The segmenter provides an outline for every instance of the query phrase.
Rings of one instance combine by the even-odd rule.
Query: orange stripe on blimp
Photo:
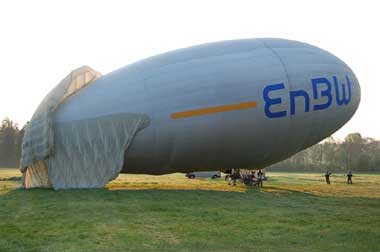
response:
[[[185,111],[172,113],[171,116],[172,119],[186,118],[187,117],[200,116],[204,115],[217,113],[230,111],[247,109],[252,108],[256,108],[257,106],[257,102],[255,101],[249,101],[251,102],[247,102],[235,104],[231,104],[212,107],[203,108],[199,109]]]

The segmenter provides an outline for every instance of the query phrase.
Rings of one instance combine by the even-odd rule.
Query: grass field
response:
[[[222,180],[190,180],[179,174],[164,176],[125,175],[108,184],[107,189],[65,190],[58,191],[43,189],[23,190],[17,189],[21,183],[13,178],[19,176],[16,169],[0,169],[0,251],[90,251],[230,251],[284,251],[288,252],[303,251],[367,251],[380,252],[380,175],[354,174],[352,186],[345,184],[345,177],[341,175],[333,176],[331,185],[326,185],[321,174],[276,173],[268,172],[269,180],[264,183],[264,188],[247,188],[239,183],[236,187],[229,186]]]

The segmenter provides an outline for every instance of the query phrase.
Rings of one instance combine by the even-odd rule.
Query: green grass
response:
[[[345,185],[343,175],[332,177],[332,185],[326,185],[321,174],[269,173],[270,180],[265,182],[263,189],[249,188],[239,184],[235,187],[229,186],[222,180],[190,180],[179,174],[163,176],[123,175],[109,184],[107,189],[65,190],[58,191],[43,189],[24,190],[18,189],[20,181],[8,180],[0,181],[0,251],[90,251],[229,251],[284,251],[288,252],[303,251],[380,251],[380,175],[360,174],[354,176],[354,186]],[[16,170],[0,169],[0,178],[10,178],[18,175]]]

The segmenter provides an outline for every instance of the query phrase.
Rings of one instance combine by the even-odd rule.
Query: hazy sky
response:
[[[29,119],[44,96],[73,69],[83,65],[88,65],[104,74],[140,59],[170,50],[213,41],[262,37],[277,37],[297,40],[309,43],[330,51],[348,64],[358,77],[362,91],[362,98],[360,106],[353,119],[334,135],[340,138],[351,132],[361,132],[363,136],[380,138],[380,117],[379,106],[380,87],[378,78],[380,53],[380,4],[375,1],[267,1],[220,1],[197,1],[193,0],[185,1],[78,1],[21,1],[13,0],[0,2],[0,119],[7,116],[22,125]]]

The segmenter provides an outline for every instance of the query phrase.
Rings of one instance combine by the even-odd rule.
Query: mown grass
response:
[[[105,189],[67,190],[60,191],[37,189],[27,191],[19,189],[20,181],[8,180],[0,181],[0,251],[174,251],[352,251],[380,251],[380,175],[355,175],[354,184],[350,186],[344,183],[345,179],[341,174],[332,178],[333,185],[326,185],[321,174],[269,173],[270,179],[264,183],[264,189],[248,188],[240,184],[235,187],[228,186],[223,180],[190,180],[179,174],[164,176],[122,175]],[[0,178],[8,178],[17,176],[17,171],[0,169]]]

